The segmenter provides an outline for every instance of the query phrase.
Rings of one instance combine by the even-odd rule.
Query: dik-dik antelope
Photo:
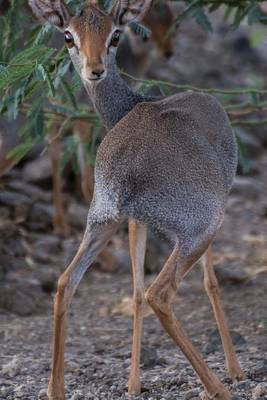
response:
[[[73,295],[82,277],[97,255],[124,221],[129,220],[130,251],[132,260],[134,288],[134,321],[131,371],[129,379],[129,394],[139,394],[141,388],[139,367],[144,299],[149,303],[165,329],[190,362],[204,386],[206,399],[231,400],[231,394],[211,370],[185,334],[172,309],[177,287],[196,262],[205,254],[204,283],[214,311],[224,348],[227,368],[232,379],[242,379],[243,375],[232,344],[219,297],[217,283],[213,269],[210,246],[222,222],[229,191],[235,175],[237,160],[237,145],[227,115],[215,98],[204,94],[188,92],[157,100],[137,94],[129,88],[118,72],[115,59],[122,29],[130,20],[140,20],[150,7],[151,0],[116,0],[112,13],[108,15],[98,7],[96,1],[88,1],[77,16],[71,16],[65,3],[60,0],[28,0],[33,12],[40,20],[54,25],[64,33],[70,56],[81,77],[95,108],[100,115],[108,131],[98,150],[95,168],[95,184],[93,200],[88,213],[87,225],[81,245],[73,260],[59,280],[54,307],[54,341],[52,371],[48,389],[49,400],[64,400],[64,349],[67,315]],[[167,235],[173,243],[173,251],[156,280],[145,293],[143,266],[146,243],[147,226],[151,226]]]

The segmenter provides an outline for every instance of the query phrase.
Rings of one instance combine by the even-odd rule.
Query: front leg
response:
[[[64,377],[64,353],[66,329],[67,317],[67,313],[71,303],[72,298],[79,283],[86,271],[106,244],[119,225],[118,222],[111,222],[100,225],[95,224],[92,228],[87,227],[83,240],[77,253],[69,266],[59,279],[58,284],[58,288],[54,304],[54,321],[53,344],[53,349],[52,370],[48,388],[48,394],[49,400],[65,400]]]
[[[131,369],[128,384],[128,391],[130,395],[139,395],[141,391],[140,368],[141,339],[142,337],[142,326],[145,300],[144,293],[144,261],[146,246],[146,241],[147,233],[146,226],[132,219],[129,223],[129,234],[130,254],[132,263],[133,285],[134,318],[133,327],[133,336],[131,360]]]

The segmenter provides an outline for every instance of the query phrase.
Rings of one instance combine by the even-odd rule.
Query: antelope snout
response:
[[[82,71],[82,75],[83,79],[87,81],[90,80],[90,81],[95,80],[99,80],[104,78],[105,76],[105,69],[103,65],[101,64],[93,66],[88,66],[84,67]]]

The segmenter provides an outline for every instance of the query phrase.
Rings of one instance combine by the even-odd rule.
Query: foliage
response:
[[[237,29],[242,21],[246,19],[249,24],[260,23],[267,24],[267,17],[261,9],[260,4],[264,1],[250,0],[188,0],[182,1],[172,0],[177,3],[185,3],[186,5],[181,13],[178,14],[176,18],[176,23],[178,23],[187,16],[194,18],[197,23],[201,26],[204,31],[211,32],[212,30],[212,24],[207,14],[217,10],[222,7],[225,9],[224,16],[225,21],[228,21],[233,29]]]
[[[85,119],[91,122],[94,128],[93,140],[89,147],[88,158],[93,163],[97,136],[100,131],[100,121],[93,111],[88,109],[88,104],[79,101],[79,94],[81,87],[81,82],[73,68],[64,46],[58,48],[54,28],[48,26],[40,27],[30,13],[26,0],[10,0],[9,6],[0,17],[0,35],[1,39],[0,48],[0,113],[5,115],[11,120],[16,118],[20,112],[25,116],[25,122],[20,132],[23,139],[23,144],[14,149],[10,155],[18,161],[36,144],[44,141],[45,136],[49,134],[54,123],[60,127],[57,136],[65,134],[77,119]],[[233,29],[237,29],[241,22],[246,19],[249,24],[260,23],[267,24],[267,17],[261,10],[260,5],[261,1],[251,0],[215,0],[175,0],[183,6],[183,12],[177,13],[174,27],[185,18],[191,17],[207,32],[212,32],[212,25],[208,15],[222,6],[225,10],[224,17]],[[249,119],[239,119],[240,116],[249,116],[256,111],[266,110],[267,105],[265,100],[267,91],[257,87],[253,88],[230,90],[203,89],[207,91],[217,93],[225,104],[235,124],[265,122],[264,119],[253,120]],[[157,85],[163,94],[169,94],[171,89],[188,90],[204,90],[187,86],[174,85],[167,82],[143,81],[140,90],[144,92],[153,85]],[[134,22],[130,25],[131,29],[146,39],[149,33],[146,27]],[[77,148],[75,140],[69,139],[63,164],[73,157],[73,150]],[[80,8],[82,1],[68,0],[68,5],[74,12]],[[115,0],[102,0],[103,6],[110,12]]]

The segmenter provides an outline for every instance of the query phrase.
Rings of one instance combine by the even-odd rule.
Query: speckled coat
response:
[[[130,217],[146,223],[184,242],[208,230],[216,229],[221,220],[227,197],[236,171],[237,155],[237,147],[227,115],[215,98],[209,95],[189,92],[175,95],[158,101],[139,103],[110,130],[98,149],[95,172],[95,194],[89,217],[93,219],[97,216],[105,220],[121,216]]]

